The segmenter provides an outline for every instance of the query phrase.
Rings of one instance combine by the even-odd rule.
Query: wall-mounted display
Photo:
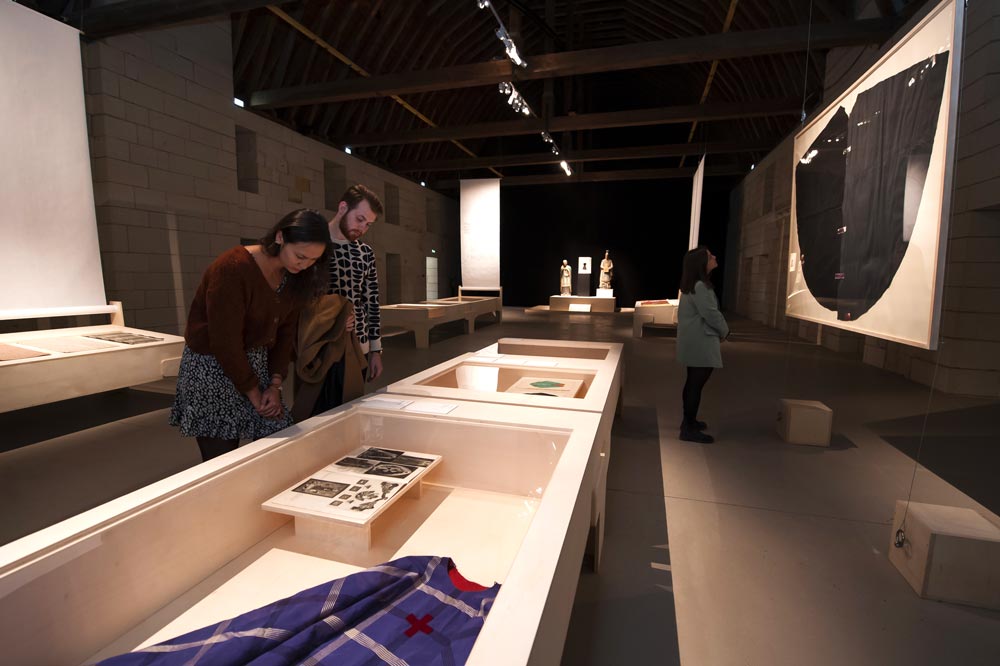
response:
[[[961,34],[959,10],[954,0],[946,0],[929,12],[869,70],[796,135],[786,312],[790,316],[924,348],[936,348],[943,277],[943,262],[950,201],[959,58]]]

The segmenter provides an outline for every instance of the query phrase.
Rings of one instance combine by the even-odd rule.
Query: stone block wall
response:
[[[949,228],[939,350],[929,351],[824,326],[820,335],[822,345],[948,393],[997,397],[1000,393],[1000,3],[970,2],[967,11],[960,94],[954,193]],[[791,163],[791,137],[787,138],[742,181],[737,198],[744,201],[737,220],[739,241],[738,254],[741,264],[735,310],[742,315],[813,341],[818,336],[815,325],[783,319],[783,306],[772,301],[771,294],[784,295],[787,270],[779,270],[770,257],[777,256],[785,267],[790,220],[782,206],[790,207]],[[764,169],[775,163],[774,213],[766,213]],[[850,54],[845,54],[839,63],[828,59],[827,73],[840,71],[861,72],[869,65],[843,66]],[[778,233],[770,225],[782,226]]]
[[[304,206],[327,213],[325,161],[343,167],[344,184],[362,182],[384,196],[387,183],[398,187],[399,225],[376,223],[365,239],[377,250],[383,299],[386,292],[385,254],[401,254],[401,293],[403,300],[421,300],[425,293],[425,256],[440,258],[440,294],[448,296],[457,274],[458,240],[458,207],[455,201],[233,105],[230,23],[218,20],[107,38],[84,46],[84,76],[102,262],[108,299],[123,300],[127,324],[163,332],[182,334],[188,307],[205,268],[220,252],[247,239],[258,238],[285,213]]]

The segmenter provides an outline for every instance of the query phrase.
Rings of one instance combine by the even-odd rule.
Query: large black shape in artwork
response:
[[[917,205],[924,187],[944,89],[949,53],[945,52],[922,61],[859,94],[849,117],[841,106],[803,156],[796,168],[796,215],[802,273],[809,290],[824,308],[837,312],[838,320],[854,321],[869,311],[888,289],[905,254],[916,217]]]

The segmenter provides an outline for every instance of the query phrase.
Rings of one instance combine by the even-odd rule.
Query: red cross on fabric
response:
[[[412,625],[404,632],[407,637],[412,637],[417,634],[418,631],[428,634],[432,633],[433,629],[429,626],[429,622],[432,618],[432,615],[426,614],[418,620],[415,615],[411,613],[405,619]]]

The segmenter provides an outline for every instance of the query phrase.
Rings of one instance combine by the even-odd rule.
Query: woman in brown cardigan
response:
[[[281,386],[289,367],[299,310],[310,300],[322,293],[326,285],[329,232],[326,219],[317,211],[301,209],[284,216],[256,246],[237,246],[220,255],[207,269],[198,288],[189,314],[175,400],[169,423],[179,426],[183,435],[196,437],[204,461],[237,448],[240,438],[257,440],[290,425],[292,420],[281,399]]]

